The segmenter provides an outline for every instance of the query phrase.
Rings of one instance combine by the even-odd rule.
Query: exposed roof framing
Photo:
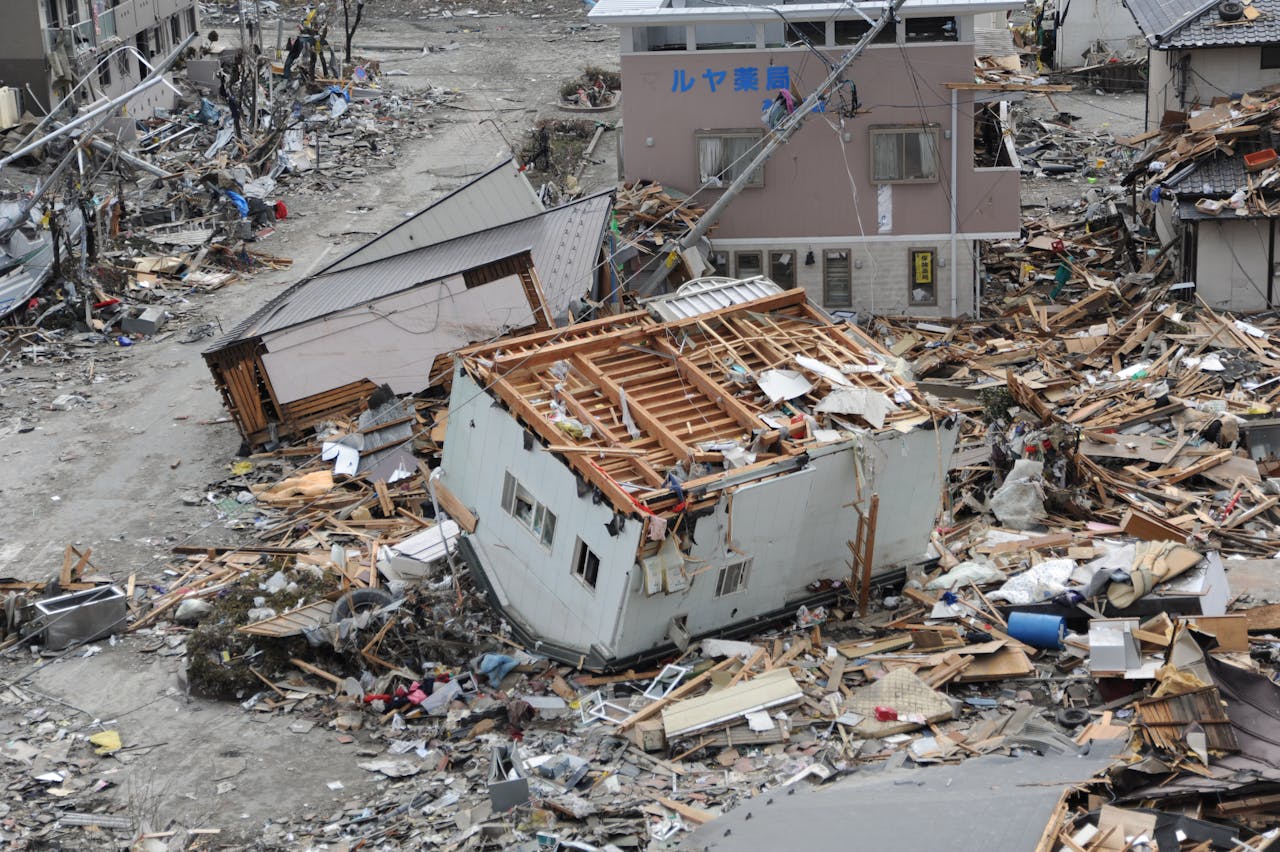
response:
[[[718,472],[685,482],[686,490],[712,485],[730,473],[716,444],[731,441],[748,447],[755,431],[772,432],[760,415],[780,410],[760,390],[754,379],[765,370],[794,370],[804,373],[814,388],[794,401],[793,411],[809,412],[836,387],[831,380],[798,364],[797,356],[815,359],[843,372],[847,384],[908,400],[887,416],[885,429],[935,415],[912,386],[882,367],[888,353],[853,326],[838,325],[808,302],[803,291],[798,289],[678,320],[661,323],[644,310],[468,349],[462,355],[464,368],[495,394],[550,448],[605,494],[619,511],[666,511],[676,502],[665,480],[672,467],[701,463]],[[766,467],[803,453],[817,442],[811,437],[774,442],[772,451],[759,454],[754,466]],[[557,408],[591,429],[591,437],[575,437],[557,425]],[[867,427],[857,416],[843,415],[846,424]]]

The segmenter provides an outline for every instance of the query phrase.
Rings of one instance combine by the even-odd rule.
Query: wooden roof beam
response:
[[[566,406],[575,417],[591,427],[608,441],[608,448],[626,448],[630,436],[625,439],[588,410],[583,403],[574,396],[572,391],[567,388],[559,392],[559,397],[565,401]],[[648,485],[656,487],[661,486],[665,478],[644,458],[628,457],[627,462]],[[538,381],[550,393],[555,393],[554,385],[543,375],[537,374]],[[590,447],[582,446],[582,451],[588,451]]]
[[[680,440],[657,418],[632,397],[628,395],[627,406],[633,420],[658,440],[661,445],[673,453],[677,459],[682,462],[693,455],[694,450]],[[585,353],[575,352],[570,359],[574,367],[587,378],[596,384],[619,410],[625,390],[596,364],[588,359]]]
[[[742,403],[713,378],[680,352],[666,339],[654,339],[654,348],[672,357],[681,376],[700,391],[717,406],[719,410],[731,417],[749,433],[763,427],[763,423]]]

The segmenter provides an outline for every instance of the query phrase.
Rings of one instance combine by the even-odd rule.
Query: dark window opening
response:
[[[588,586],[594,589],[597,584],[600,564],[600,560],[581,539],[577,539],[574,558],[573,573]]]
[[[850,45],[855,44],[870,30],[870,24],[861,20],[836,20],[835,25],[835,45]],[[895,26],[891,22],[881,30],[872,43],[877,44],[892,44],[896,42]]]
[[[1262,45],[1260,69],[1273,69],[1280,68],[1280,44]]]
[[[958,42],[958,28],[956,19],[952,17],[923,17],[905,19],[905,42],[909,43],[924,42]]]
[[[795,251],[770,251],[769,256],[769,278],[784,289],[794,288],[796,279],[795,270]]]
[[[826,24],[823,20],[813,22],[789,22],[786,26],[786,43],[791,44],[810,44],[814,46],[824,46],[826,42]]]
[[[833,249],[823,251],[823,297],[824,307],[848,307],[852,305],[851,286],[850,252],[846,249]]]
[[[748,252],[738,252],[735,257],[736,271],[736,278],[743,279],[763,275],[762,254],[756,250]]]

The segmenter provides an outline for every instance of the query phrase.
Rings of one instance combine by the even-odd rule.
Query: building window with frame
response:
[[[546,506],[535,499],[531,494],[510,472],[505,472],[502,499],[502,508],[534,534],[544,546],[550,548],[553,542],[556,523],[556,516]]]
[[[721,250],[713,250],[709,253],[707,261],[711,269],[707,274],[731,276],[730,259],[730,252]]]
[[[828,249],[823,251],[823,304],[827,307],[850,307],[852,303],[851,284],[850,251],[846,249]]]
[[[834,39],[836,45],[852,45],[858,43],[870,29],[872,25],[861,19],[854,20],[835,20],[834,25]],[[892,44],[896,42],[896,27],[891,21],[879,32],[873,42],[875,44]]]
[[[872,182],[877,183],[911,183],[934,182],[938,180],[938,125],[920,126],[887,126],[871,127]]]
[[[749,557],[738,561],[730,563],[720,568],[717,577],[717,583],[714,597],[719,598],[746,590],[752,559]]]
[[[1273,69],[1280,68],[1280,44],[1262,45],[1260,52],[1260,69]]]
[[[737,278],[744,279],[763,275],[762,254],[758,251],[740,251],[735,254],[735,274]]]
[[[187,31],[189,33],[195,32],[197,29],[196,9],[193,5],[191,8],[187,9],[185,13],[186,17]]]
[[[936,251],[929,248],[911,248],[909,254],[909,273],[910,277],[909,302],[910,306],[937,306],[937,290],[935,272]]]
[[[904,42],[909,43],[932,42],[958,42],[958,29],[956,17],[921,17],[905,19]]]
[[[795,288],[795,251],[770,251],[769,256],[769,276],[772,281],[784,289]]]
[[[719,130],[697,131],[695,135],[697,160],[700,182],[715,188],[725,188],[746,171],[756,152],[755,147],[763,135],[763,130],[744,129],[740,130]],[[763,166],[753,172],[745,185],[749,187],[763,187]]]
[[[577,537],[574,555],[573,568],[573,574],[590,588],[595,589],[597,584],[600,564],[600,559],[581,539]]]
[[[181,19],[179,13],[174,13],[170,19],[170,27],[172,38],[172,44],[175,46],[179,44],[183,37]]]

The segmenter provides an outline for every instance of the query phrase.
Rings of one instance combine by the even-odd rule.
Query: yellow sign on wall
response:
[[[930,285],[934,283],[934,250],[911,250],[911,260],[913,276],[913,284],[920,285]]]

